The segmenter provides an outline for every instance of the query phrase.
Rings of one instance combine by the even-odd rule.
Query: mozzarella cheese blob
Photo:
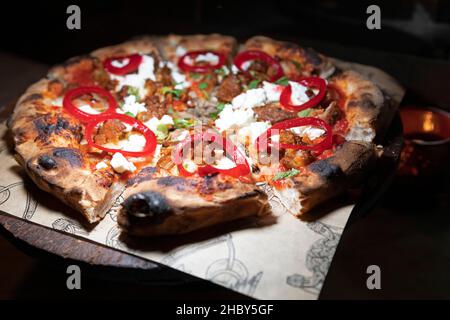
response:
[[[149,79],[156,82],[156,78],[154,72],[154,58],[150,56],[144,55],[142,61],[138,68],[137,73],[133,73],[122,76],[111,74],[110,75],[113,80],[117,80],[119,82],[116,88],[116,91],[120,91],[124,85],[133,87],[138,89],[141,97],[145,96],[147,92],[145,88],[145,82]]]
[[[98,114],[102,113],[101,112],[91,107],[90,105],[86,104],[85,105],[81,105],[78,109],[89,114],[94,114],[92,115]]]
[[[144,103],[137,102],[136,97],[137,96],[132,95],[128,95],[130,96],[125,97],[123,107],[122,105],[121,111],[123,111],[119,113],[125,113],[127,112],[131,113],[135,118],[138,113],[147,111],[147,110]]]

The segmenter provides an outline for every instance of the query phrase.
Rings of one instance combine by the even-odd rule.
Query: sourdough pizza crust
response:
[[[219,188],[215,177],[206,177],[194,183],[192,179],[176,177],[154,177],[151,168],[146,168],[127,182],[117,182],[112,172],[92,170],[80,150],[80,143],[83,137],[83,125],[70,116],[52,107],[57,99],[61,97],[66,89],[78,85],[98,84],[112,90],[111,80],[103,69],[102,63],[106,58],[137,53],[149,55],[155,60],[155,69],[160,68],[160,62],[167,60],[175,65],[180,55],[193,50],[211,50],[218,51],[227,56],[230,63],[238,48],[236,40],[231,37],[215,34],[185,36],[171,35],[164,37],[143,37],[120,44],[99,49],[86,56],[77,57],[51,69],[46,77],[30,87],[19,100],[8,124],[14,138],[18,161],[38,186],[82,213],[90,223],[101,219],[127,185],[124,195],[128,205],[121,208],[119,215],[119,223],[126,232],[142,236],[185,233],[208,226],[253,215],[264,215],[270,213],[267,198],[255,185],[238,182]],[[282,66],[286,74],[297,72],[297,64],[302,66],[301,72],[303,76],[321,76],[345,94],[343,107],[350,130],[345,141],[330,158],[316,161],[308,165],[304,174],[292,178],[293,187],[277,191],[292,214],[297,216],[312,209],[319,204],[343,192],[347,188],[360,182],[376,160],[374,139],[389,123],[396,103],[374,83],[355,72],[336,69],[330,59],[310,49],[304,49],[295,44],[258,36],[248,40],[239,50],[261,50],[271,55],[285,59]],[[166,214],[162,220],[137,219],[131,209],[134,201],[140,202],[139,194],[145,199],[163,203]],[[260,120],[281,121],[291,116],[274,104],[254,109]],[[195,188],[207,182],[214,186],[212,194],[206,197]]]
[[[234,183],[220,182],[218,176],[206,177],[202,179],[188,179],[180,177],[169,176],[152,179],[143,179],[128,187],[123,195],[125,199],[119,212],[118,219],[119,224],[130,234],[140,236],[150,236],[182,234],[210,226],[250,216],[262,216],[270,213],[267,196],[259,190],[256,186],[235,181]]]

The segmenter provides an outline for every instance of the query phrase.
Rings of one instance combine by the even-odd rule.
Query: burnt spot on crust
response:
[[[50,115],[45,115],[38,118],[33,121],[33,122],[38,134],[38,139],[39,139],[45,142],[49,140],[50,137],[55,134],[58,135],[62,135],[66,131],[72,136],[67,138],[81,139],[81,126],[74,124],[73,126],[69,121],[69,120],[60,116],[53,117]]]
[[[318,53],[314,50],[311,48],[306,48],[305,53],[306,60],[313,65],[316,66],[320,65],[322,63],[322,59]]]
[[[57,167],[57,163],[54,158],[51,157],[47,155],[43,155],[38,158],[38,165],[47,170],[53,169]]]
[[[69,148],[55,148],[53,151],[53,155],[54,157],[66,160],[72,167],[81,167],[83,163],[83,159],[82,156],[78,150]]]
[[[151,223],[160,223],[173,212],[165,197],[160,193],[152,191],[147,191],[134,194],[129,197],[123,202],[122,207],[130,222],[131,223],[135,222],[142,223],[146,222]]]
[[[156,167],[145,167],[136,175],[127,181],[127,187],[129,187],[135,184],[150,180],[153,178],[154,174],[156,171]]]
[[[161,186],[170,187],[179,185],[183,185],[186,183],[186,179],[181,177],[172,176],[169,176],[165,177],[159,178],[157,184]]]
[[[314,162],[308,166],[311,171],[318,174],[320,176],[324,178],[330,178],[337,177],[343,174],[341,168],[337,165],[330,162],[329,159],[325,159]]]
[[[22,102],[22,103],[26,103],[34,101],[43,99],[43,95],[39,93],[35,93],[28,95]]]
[[[206,194],[204,195],[215,193],[213,192],[217,189],[216,186],[215,180],[216,180],[214,175],[206,175],[200,182],[198,186],[198,189],[201,194]]]

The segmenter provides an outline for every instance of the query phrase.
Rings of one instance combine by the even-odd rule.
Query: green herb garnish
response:
[[[138,101],[140,100],[139,89],[140,88],[129,86],[128,85],[127,93],[128,95],[132,95],[135,96],[136,100]]]
[[[222,112],[225,106],[225,103],[221,102],[219,103],[218,103],[216,107],[217,111],[221,112],[221,110]]]
[[[128,111],[124,113],[126,114],[125,115],[129,116],[134,118],[136,116],[134,114]]]
[[[297,113],[298,117],[308,117],[311,113],[313,110],[310,108],[308,108],[303,110]]]
[[[204,82],[202,82],[198,84],[198,88],[201,90],[203,90],[207,88],[208,86],[208,84]]]
[[[170,87],[164,87],[160,89],[163,94],[171,94],[177,96],[175,97],[180,97],[182,95],[183,91],[184,90],[178,89],[173,89]]]
[[[219,75],[220,75],[224,77],[228,75],[229,72],[224,66],[219,69],[216,69],[215,72],[216,73]]]
[[[198,73],[192,73],[191,71],[190,76],[192,79],[199,79],[202,75]]]
[[[173,119],[174,123],[174,127],[178,129],[182,128],[184,129],[189,128],[193,126],[194,126],[195,122],[193,119],[175,118]]]
[[[260,84],[261,80],[255,79],[256,80],[252,80],[247,87],[247,89],[253,89],[258,88],[256,87]]]
[[[289,83],[289,79],[286,77],[284,76],[282,77],[275,82],[275,83],[283,86],[287,86]]]
[[[167,125],[163,124],[159,124],[156,129],[155,134],[158,140],[164,140],[168,135],[168,129]]]
[[[292,169],[287,171],[281,172],[276,173],[272,180],[275,181],[276,181],[287,178],[295,176],[301,172],[293,167]]]

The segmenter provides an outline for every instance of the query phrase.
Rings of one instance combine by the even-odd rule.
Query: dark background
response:
[[[256,33],[294,41],[304,46],[311,46],[328,55],[348,60],[377,66],[397,78],[408,89],[403,105],[409,104],[438,107],[450,110],[450,1],[364,1],[279,1],[154,1],[97,0],[72,2],[38,1],[31,2],[9,1],[0,5],[0,106],[11,102],[33,81],[42,76],[49,65],[55,64],[75,55],[86,53],[99,47],[120,42],[141,34],[194,33],[218,32],[232,35],[243,41]],[[366,216],[357,220],[344,232],[320,298],[450,298],[450,211],[448,185],[446,189],[423,191],[416,197],[404,192],[395,184]],[[177,286],[162,284],[139,286],[114,280],[114,276],[98,277],[104,271],[87,272],[82,292],[69,292],[65,286],[65,268],[69,262],[16,243],[6,232],[2,231],[0,239],[0,298],[111,297],[134,298],[191,298],[238,297],[238,295],[204,282]],[[368,291],[365,285],[365,268],[371,264],[379,264],[382,270],[382,291]],[[366,29],[366,7],[372,3],[381,6],[382,30],[371,30]],[[72,3],[81,6],[81,30],[67,30],[66,25],[66,7]]]

